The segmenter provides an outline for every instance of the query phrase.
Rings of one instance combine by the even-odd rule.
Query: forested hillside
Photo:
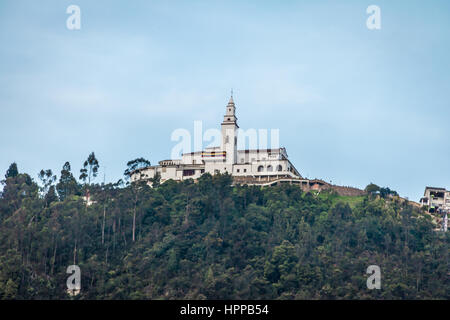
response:
[[[197,183],[190,181],[179,183],[170,181],[152,188],[142,184],[95,184],[91,181],[96,165],[89,162],[79,181],[72,175],[69,162],[65,165],[58,180],[50,171],[41,171],[39,184],[13,166],[7,172],[0,200],[0,298],[5,299],[423,299],[427,298],[450,299],[448,248],[450,233],[435,232],[430,216],[400,200],[363,196],[356,201],[329,193],[324,194],[304,193],[296,186],[266,187],[231,186],[231,176],[204,174]],[[73,298],[66,294],[67,266],[77,264],[81,269],[81,294]],[[368,265],[378,265],[381,269],[381,290],[368,290],[366,285]],[[93,203],[88,207],[83,199],[88,190]]]

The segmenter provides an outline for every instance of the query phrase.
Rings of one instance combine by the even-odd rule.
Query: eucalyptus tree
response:
[[[47,193],[51,186],[55,183],[57,179],[56,175],[53,175],[53,173],[51,169],[43,170],[43,169],[39,172],[38,177],[41,181],[42,182],[41,191],[44,195],[47,194]]]
[[[127,163],[127,167],[125,171],[124,170],[124,175],[129,184],[130,184],[129,180],[131,180],[131,174],[135,173],[139,174],[139,178],[136,181],[132,182],[130,187],[133,194],[134,200],[133,214],[132,235],[132,241],[135,242],[136,224],[136,218],[137,204],[139,200],[139,192],[142,187],[147,184],[141,179],[145,177],[142,169],[151,165],[150,161],[147,160],[141,157],[130,161]]]
[[[80,171],[80,175],[79,179],[83,181],[86,185],[86,181],[87,179],[87,184],[90,185],[92,180],[97,177],[99,167],[99,163],[95,156],[95,154],[93,151],[88,157],[86,161],[83,163],[83,167]]]

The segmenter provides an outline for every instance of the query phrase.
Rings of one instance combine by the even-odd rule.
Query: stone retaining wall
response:
[[[307,192],[313,190],[319,191],[324,190],[333,190],[338,194],[342,196],[359,196],[367,194],[365,191],[360,189],[348,186],[342,186],[332,185],[322,180],[318,179],[309,180],[307,179],[295,179],[288,177],[273,177],[258,179],[260,178],[244,177],[234,177],[233,180],[235,184],[262,185],[260,186],[268,185],[272,185],[278,181],[278,184],[284,183],[288,183],[298,185],[303,191]]]

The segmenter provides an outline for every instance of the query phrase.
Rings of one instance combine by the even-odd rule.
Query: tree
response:
[[[51,204],[50,203],[58,201],[58,197],[56,193],[56,190],[54,185],[51,185],[49,188],[49,189],[44,198],[45,201],[47,206]]]
[[[9,178],[1,182],[5,185],[2,194],[2,199],[6,201],[7,205],[5,209],[8,213],[19,209],[23,200],[27,198],[38,199],[38,194],[39,188],[38,186],[29,175],[24,173],[25,174],[19,174],[13,178]]]
[[[6,179],[11,178],[17,177],[18,173],[18,170],[17,165],[15,162],[11,164],[8,169],[5,176]]]
[[[57,180],[57,178],[55,174],[54,176],[51,169],[45,170],[42,169],[39,173],[38,176],[42,183],[42,184],[41,190],[45,195],[52,184]]]
[[[365,191],[368,193],[372,194],[376,192],[380,191],[380,187],[375,184],[371,183],[370,184],[366,186]]]
[[[59,182],[56,186],[56,190],[58,194],[61,201],[64,201],[68,196],[77,194],[79,191],[79,186],[75,178],[71,172],[71,166],[69,162],[66,162],[63,167],[61,171],[61,174]]]
[[[151,165],[150,161],[147,160],[141,157],[130,161],[127,163],[127,167],[124,173],[126,179],[130,179],[132,174],[134,171],[142,169]]]
[[[97,177],[99,167],[99,163],[95,156],[94,152],[92,152],[88,157],[88,159],[84,162],[83,167],[80,171],[81,175],[80,175],[79,179],[86,183],[86,179],[89,186],[91,183],[91,179]]]
[[[131,189],[134,195],[133,221],[132,230],[132,240],[134,243],[135,239],[136,225],[136,221],[137,203],[139,199],[139,190],[142,186],[142,182],[141,179],[143,174],[140,170],[140,175],[139,179],[134,183],[132,183]],[[150,161],[147,160],[141,157],[130,161],[127,163],[127,167],[124,173],[126,179],[130,179],[133,172],[140,169],[150,166]]]
[[[56,197],[55,187],[53,185],[57,178],[55,174],[54,176],[51,169],[45,170],[42,169],[39,173],[38,176],[42,183],[42,187],[40,188],[45,200],[46,200],[46,206],[47,206],[52,202],[57,200]],[[51,194],[50,192],[51,189]]]
[[[17,293],[18,289],[18,285],[11,279],[8,279],[7,283],[6,284],[4,296],[3,298],[5,299],[9,299],[11,300],[16,298]]]
[[[396,191],[392,190],[388,187],[383,187],[385,188],[380,188],[379,191],[380,191],[380,195],[382,198],[386,198],[386,196],[390,196],[390,195],[394,196],[398,196],[398,193]]]

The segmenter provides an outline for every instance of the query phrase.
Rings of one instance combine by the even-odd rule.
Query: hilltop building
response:
[[[434,187],[426,187],[424,192],[424,196],[420,200],[421,206],[428,206],[428,212],[433,213],[437,213],[442,216],[438,219],[438,224],[441,224],[441,231],[447,232],[448,228],[448,216],[450,213],[450,192],[444,188]]]
[[[310,180],[303,177],[290,161],[285,148],[257,149],[238,149],[238,128],[236,113],[236,107],[232,94],[225,109],[225,114],[221,126],[221,145],[200,151],[191,152],[182,154],[180,159],[172,159],[160,161],[158,165],[150,166],[136,170],[131,175],[131,181],[144,180],[150,180],[159,174],[161,183],[170,180],[180,181],[190,179],[196,180],[202,175],[206,173],[214,174],[225,173],[232,175],[234,184],[241,184],[267,186],[287,183],[297,185],[305,191],[331,189],[342,195],[353,196],[365,194],[364,190],[343,186],[336,186],[319,179]]]
[[[133,173],[131,177],[132,181],[139,179],[149,179],[154,177],[159,172],[162,183],[170,179],[179,181],[189,179],[196,179],[205,173],[215,174],[222,173],[230,173],[236,180],[266,182],[282,178],[295,179],[302,179],[301,175],[290,161],[285,148],[238,150],[237,146],[238,134],[238,127],[236,113],[236,108],[232,95],[226,107],[226,111],[221,126],[221,132],[222,140],[220,146],[205,149],[205,150],[187,153],[182,154],[181,159],[173,159],[160,161],[159,165],[146,167]]]
[[[440,209],[450,210],[450,191],[448,191],[444,188],[434,187],[428,187],[427,185],[424,192],[424,196],[420,200],[421,206],[428,206],[430,212],[434,212]]]

